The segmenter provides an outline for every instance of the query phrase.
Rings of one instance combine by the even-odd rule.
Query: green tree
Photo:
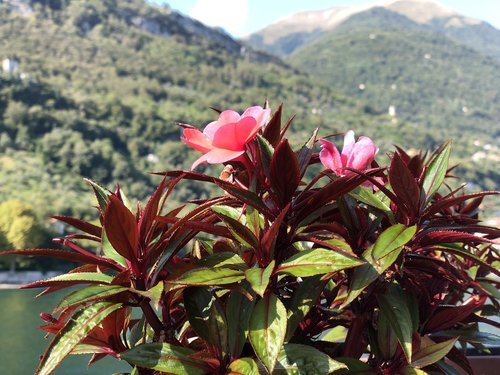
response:
[[[8,200],[0,204],[0,250],[19,249],[30,248],[39,246],[44,241],[43,229],[39,224],[33,209],[30,205],[18,200]],[[10,270],[14,273],[16,264],[17,257],[8,257],[7,260],[10,264]]]

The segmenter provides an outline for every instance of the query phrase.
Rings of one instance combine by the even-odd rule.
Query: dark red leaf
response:
[[[451,328],[460,322],[466,319],[483,305],[487,298],[486,296],[476,296],[478,295],[472,297],[461,306],[439,308],[428,321],[425,327],[426,332],[430,333]]]
[[[321,189],[316,190],[311,194],[305,195],[301,195],[294,208],[297,212],[295,219],[296,223],[300,223],[305,218],[328,203],[347,193],[364,182],[370,176],[377,173],[382,169],[374,169],[362,174],[351,174],[337,179],[329,183]]]
[[[233,237],[227,228],[223,226],[211,223],[199,221],[187,221],[184,225],[189,228],[198,231],[202,231],[205,233],[210,234],[221,237],[227,238],[231,238]]]
[[[278,237],[278,232],[291,204],[288,204],[281,212],[269,228],[264,234],[261,240],[261,246],[267,255],[271,255],[274,251],[274,246],[276,242],[276,238]],[[271,260],[274,257],[271,256]]]
[[[158,215],[158,210],[160,201],[164,190],[166,186],[165,178],[161,182],[153,194],[148,201],[140,217],[139,222],[139,241],[144,244],[148,242],[148,234],[150,233],[151,227],[153,223]]]
[[[84,232],[100,238],[101,236],[101,228],[97,226],[92,224],[75,218],[64,216],[52,216],[52,218],[66,223]]]
[[[128,208],[115,195],[109,195],[110,201],[106,208],[104,216],[104,228],[111,244],[116,251],[125,258],[129,260],[137,259],[138,238],[138,234],[136,218]]]
[[[278,144],[280,140],[281,124],[282,104],[280,104],[278,108],[264,129],[263,133],[263,137],[274,147]]]
[[[465,370],[466,374],[474,374],[474,372],[470,365],[470,364],[467,358],[463,353],[462,351],[455,347],[453,347],[448,353],[446,356],[448,359],[455,363],[459,366],[464,370]]]
[[[287,122],[283,128],[282,128],[280,136],[280,140],[281,140],[287,131],[289,127],[293,121],[295,119],[296,115],[293,115]]]
[[[88,263],[110,268],[117,270],[121,270],[122,268],[113,262],[103,258],[99,257],[92,257],[79,253],[71,251],[52,249],[25,249],[21,250],[13,250],[0,253],[6,255],[12,254],[12,255],[35,256],[43,256],[66,260],[71,262],[82,263]]]
[[[290,202],[300,182],[300,168],[298,162],[297,156],[290,146],[287,139],[282,140],[276,148],[270,164],[270,180],[271,186],[279,198],[279,200],[282,208],[289,202]]]
[[[420,190],[414,177],[398,153],[395,153],[392,160],[389,173],[389,181],[394,192],[404,205],[401,209],[407,212],[410,217],[413,218],[418,214],[420,203]]]
[[[474,198],[483,197],[489,195],[496,195],[500,194],[500,192],[496,191],[486,191],[464,195],[457,197],[439,200],[427,208],[424,213],[424,216],[427,217],[434,215],[444,209],[449,208],[453,206]]]
[[[226,181],[195,172],[181,171],[168,171],[164,172],[153,172],[153,174],[162,175],[170,177],[177,177],[182,176],[187,179],[190,180],[206,182],[210,182],[215,184],[224,190],[229,194],[240,200],[244,203],[259,210],[259,212],[270,218],[274,218],[274,216],[269,209],[263,202],[259,196],[254,193]]]
[[[418,243],[423,246],[435,245],[439,244],[459,242],[464,243],[482,243],[484,242],[493,243],[492,241],[485,238],[476,236],[469,233],[450,230],[437,230],[439,231],[423,232],[416,237],[414,241]]]

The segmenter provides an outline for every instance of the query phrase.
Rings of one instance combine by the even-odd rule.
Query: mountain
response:
[[[157,180],[143,171],[188,168],[196,158],[196,153],[179,142],[180,130],[175,121],[203,126],[217,115],[209,107],[242,110],[251,105],[262,104],[268,97],[274,109],[282,101],[286,102],[285,117],[297,113],[297,125],[294,129],[297,139],[311,133],[315,126],[324,124],[324,133],[344,130],[356,122],[376,130],[379,116],[363,112],[361,105],[289,66],[280,59],[237,42],[220,30],[209,28],[166,7],[152,6],[141,0],[37,0],[2,0],[0,4],[0,59],[4,62],[0,80],[0,200],[19,198],[30,202],[43,217],[52,214],[82,215],[91,197],[81,177],[93,178],[111,188],[118,180],[129,195],[141,199],[150,193]],[[208,195],[196,185],[186,185],[178,191],[178,200]],[[335,118],[335,125],[326,119]]]
[[[283,56],[291,53],[304,44],[309,42],[338,27],[352,16],[362,14],[375,8],[381,8],[396,13],[405,17],[421,27],[446,36],[458,43],[463,44],[487,56],[491,56],[500,59],[500,31],[487,23],[458,13],[433,0],[388,0],[364,5],[337,7],[316,11],[307,11],[293,14],[280,20],[245,38],[247,42],[255,47]]]
[[[386,114],[393,119],[392,131],[407,137],[402,143],[407,145],[417,138],[421,144],[432,145],[436,140],[453,139],[457,159],[461,164],[460,173],[473,181],[480,181],[483,188],[500,189],[500,175],[495,165],[500,161],[500,61],[496,48],[500,46],[500,32],[487,24],[461,15],[431,0],[396,0],[375,5],[337,8],[296,14],[279,21],[249,37],[247,41],[255,46],[280,54],[287,63],[340,90],[348,96],[364,102],[366,113]]]
[[[284,59],[235,40],[220,30],[207,27],[166,7],[153,6],[142,0],[2,0],[0,4],[0,58],[3,70],[0,77],[0,201],[18,198],[30,203],[42,218],[52,214],[93,217],[92,198],[82,178],[91,178],[112,189],[117,181],[130,197],[144,199],[159,180],[144,171],[189,168],[198,154],[178,141],[181,133],[176,121],[203,126],[217,116],[209,107],[242,111],[250,105],[262,104],[268,98],[273,110],[283,101],[285,118],[298,114],[291,128],[292,141],[297,148],[316,127],[321,127],[321,135],[343,132],[350,129],[374,139],[381,150],[380,159],[396,144],[409,148],[433,148],[450,137],[455,138],[454,161],[464,159],[463,168],[457,172],[483,188],[492,188],[500,180],[490,156],[495,150],[498,90],[494,87],[494,65],[488,70],[473,58],[478,53],[455,43],[449,57],[468,52],[470,56],[466,61],[477,78],[473,98],[439,101],[432,89],[423,90],[418,80],[396,82],[402,93],[411,93],[415,108],[395,102],[396,116],[387,113],[393,99],[384,102],[382,98],[389,89],[383,85],[394,61],[384,60],[381,82],[367,76],[363,92],[348,90],[352,85],[347,79],[335,81],[301,64],[300,48]],[[370,41],[368,27],[382,37],[378,18],[350,18],[340,27],[329,31],[313,42],[319,44],[331,31],[345,36],[351,27]],[[199,185],[187,183],[177,188],[174,200],[184,200],[212,194]],[[447,58],[432,50],[431,60],[424,57],[432,46],[433,36],[426,35],[425,43],[419,53],[425,64],[443,61]],[[443,68],[416,69],[414,74],[425,76],[425,82],[445,80]],[[421,33],[419,24],[398,13],[382,9],[396,23]],[[349,37],[339,45],[345,58],[345,69],[353,65]],[[451,90],[466,93],[472,80],[466,78],[462,87],[453,82],[449,82]],[[328,44],[311,52],[319,58],[329,50]],[[429,103],[432,113],[427,117],[421,103]],[[412,65],[412,55],[403,54],[406,64]],[[219,167],[203,166],[216,176]],[[373,86],[381,89],[379,106]],[[359,64],[369,67],[369,60],[359,58]],[[363,38],[353,39],[361,47]],[[399,64],[397,70],[406,68],[405,64]],[[353,55],[361,52],[352,47]],[[336,56],[339,66],[344,63]],[[445,110],[439,111],[441,101]]]

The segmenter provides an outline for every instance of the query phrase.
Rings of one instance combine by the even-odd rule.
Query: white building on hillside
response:
[[[2,62],[2,69],[4,73],[9,74],[13,74],[17,72],[19,68],[19,61],[15,59],[11,58],[4,58]]]

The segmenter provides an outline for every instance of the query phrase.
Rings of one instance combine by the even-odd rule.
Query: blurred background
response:
[[[49,240],[65,233],[66,228],[47,217],[51,215],[69,215],[91,220],[97,219],[92,193],[83,178],[90,178],[111,189],[118,183],[131,199],[142,200],[152,192],[159,179],[145,172],[189,168],[198,155],[179,141],[180,131],[176,121],[202,127],[217,116],[209,107],[239,110],[268,101],[274,110],[283,101],[285,117],[297,116],[291,128],[291,139],[297,149],[317,126],[322,136],[354,129],[357,134],[371,137],[380,149],[378,160],[383,163],[396,144],[411,152],[431,150],[446,141],[453,140],[452,162],[459,165],[453,172],[467,182],[467,191],[500,189],[500,2],[493,0],[460,1],[402,0],[371,2],[352,0],[327,1],[199,0],[0,0],[0,250],[54,246]],[[32,374],[47,342],[35,328],[42,323],[37,314],[49,311],[61,295],[56,293],[33,302],[34,292],[12,290],[16,285],[65,270],[68,265],[54,261],[6,256],[0,258],[0,348],[0,360],[5,374]],[[101,374],[119,370],[105,362],[86,372],[81,368],[88,358],[79,358],[59,370],[58,374]],[[181,201],[210,194],[203,185],[183,184],[172,200]],[[491,226],[500,224],[499,199],[488,198],[483,205],[485,219]]]

